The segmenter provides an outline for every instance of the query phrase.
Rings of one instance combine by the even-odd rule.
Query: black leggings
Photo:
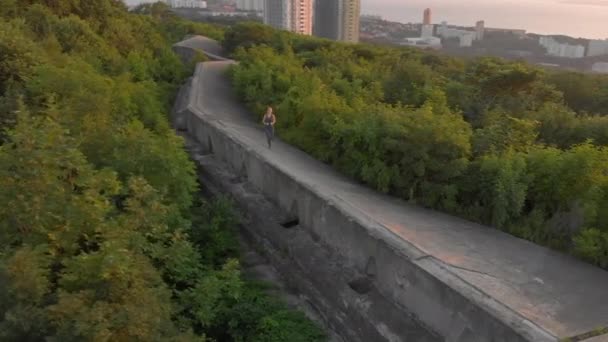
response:
[[[274,127],[271,125],[265,125],[264,129],[269,147],[274,137]]]

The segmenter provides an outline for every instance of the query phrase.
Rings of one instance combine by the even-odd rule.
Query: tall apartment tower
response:
[[[316,36],[322,37],[334,40],[353,42],[358,42],[359,38],[360,22],[360,0],[315,0],[314,26],[313,31]]]
[[[342,13],[343,13],[341,22],[343,27],[341,28],[342,34],[341,40],[349,42],[359,42],[360,24],[361,4],[360,0],[343,0],[342,9]]]
[[[423,25],[431,25],[432,23],[432,13],[430,8],[426,8],[424,11],[423,20]]]
[[[291,29],[291,1],[287,0],[265,0],[264,5],[264,23],[278,29],[287,30]]]
[[[291,0],[291,31],[297,33],[307,35],[312,35],[312,14],[313,16],[312,0]]]
[[[342,0],[315,0],[314,17],[314,21],[313,32],[315,36],[321,37],[334,40],[340,40],[342,35],[341,31],[342,25],[341,26],[342,18]]]
[[[279,29],[287,30],[302,34],[312,34],[312,0],[265,0],[264,7],[264,23]]]

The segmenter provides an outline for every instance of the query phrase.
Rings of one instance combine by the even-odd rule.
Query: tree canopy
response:
[[[188,34],[204,33],[220,40],[224,31],[208,25],[186,22],[172,15],[163,4],[145,5],[130,14],[120,0],[0,0],[0,189],[0,341],[322,341],[325,335],[299,312],[292,311],[241,275],[236,235],[236,217],[227,200],[200,202],[194,165],[185,152],[183,141],[170,128],[167,117],[176,90],[191,71],[171,50],[171,43]]]

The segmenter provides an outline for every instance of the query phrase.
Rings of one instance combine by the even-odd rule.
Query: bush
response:
[[[233,84],[241,98],[257,113],[261,113],[266,105],[274,105],[278,115],[278,130],[284,139],[325,162],[330,163],[345,174],[374,188],[426,206],[443,210],[494,226],[526,239],[580,256],[601,267],[607,267],[603,231],[608,230],[606,185],[608,181],[605,117],[597,115],[585,116],[575,91],[562,78],[521,62],[511,62],[496,58],[482,58],[464,62],[415,50],[346,44],[278,32],[260,25],[243,24],[234,27],[227,33],[225,45],[240,62],[231,72]],[[576,81],[599,92],[605,79],[576,75]],[[564,104],[564,96],[568,103],[577,103],[573,111]]]

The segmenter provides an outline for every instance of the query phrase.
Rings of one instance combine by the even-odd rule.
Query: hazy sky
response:
[[[488,27],[522,28],[534,33],[557,34],[568,34],[576,37],[597,38],[608,38],[608,0],[451,0],[362,0],[363,12],[381,15],[388,19],[406,22],[421,22],[423,9],[429,6],[432,10],[434,23],[439,23],[444,20],[454,24],[472,26],[478,20],[483,19]]]

